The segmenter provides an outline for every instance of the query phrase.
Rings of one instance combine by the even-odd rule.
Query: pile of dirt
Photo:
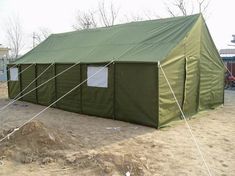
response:
[[[9,139],[4,141],[0,146],[0,157],[5,158],[10,158],[19,161],[23,163],[28,163],[40,160],[40,162],[50,162],[56,159],[56,155],[54,151],[58,151],[68,149],[70,148],[70,144],[73,142],[71,138],[61,133],[57,130],[49,128],[39,121],[33,121],[26,124],[21,128],[14,133]],[[10,133],[15,129],[11,129],[3,132],[3,137]]]
[[[47,164],[55,162],[64,166],[72,167],[79,170],[79,172],[90,173],[94,175],[126,175],[128,172],[132,175],[144,175],[148,169],[145,164],[141,159],[134,155],[127,153],[126,154],[112,153],[107,152],[105,153],[94,150],[80,150],[80,148],[76,147],[76,154],[71,144],[75,144],[75,143],[72,137],[61,133],[61,132],[52,128],[45,126],[42,122],[38,121],[34,121],[28,123],[18,130],[7,140],[0,144],[0,161],[6,159],[10,159],[14,161],[20,162],[25,164],[35,162],[39,164]],[[11,129],[3,132],[3,137],[10,133],[15,129]]]

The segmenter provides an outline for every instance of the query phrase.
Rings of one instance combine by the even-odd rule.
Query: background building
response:
[[[228,46],[233,46],[234,48],[226,49],[221,49],[220,51],[220,55],[222,58],[225,65],[232,74],[234,77],[235,75],[235,48],[235,44],[232,44]],[[233,39],[230,41],[233,43],[235,43],[235,35],[232,35]]]
[[[9,62],[10,61],[9,52],[10,49],[6,47],[3,47],[0,43],[0,81],[5,81],[7,79],[6,66]]]

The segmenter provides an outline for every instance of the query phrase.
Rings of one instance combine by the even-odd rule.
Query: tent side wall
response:
[[[117,63],[115,70],[115,109],[116,119],[129,122],[137,123],[157,128],[158,126],[158,93],[157,89],[158,83],[157,63],[137,63],[133,64]]]
[[[116,63],[109,65],[108,70],[107,87],[102,87],[88,86],[87,81],[77,89],[67,95],[53,106],[54,107],[74,112],[85,114],[98,116],[145,125],[158,128],[158,94],[157,87],[158,82],[157,63]],[[42,86],[40,85],[59,73],[72,66],[72,64],[59,64],[57,63],[52,66],[49,64],[36,64],[26,71],[19,75],[19,81],[9,81],[8,92],[9,90],[9,97],[13,99],[21,90],[25,88],[38,76],[45,70],[48,69],[20,95],[26,95],[20,100],[22,100],[47,106],[52,103],[80,83],[88,78],[88,67],[103,67],[105,64],[82,64],[75,66]],[[18,68],[25,68],[30,65],[21,64]],[[27,95],[24,94],[31,90],[33,90],[32,92]],[[10,77],[10,73],[8,73],[8,80]],[[34,90],[37,86],[41,86],[35,90]]]

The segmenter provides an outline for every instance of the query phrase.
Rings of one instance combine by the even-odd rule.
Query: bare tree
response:
[[[159,19],[161,18],[159,14],[156,13],[156,11],[151,11],[149,10],[145,11],[147,10],[143,11],[144,13],[143,17],[145,21],[146,20],[150,20]]]
[[[76,30],[86,29],[95,28],[99,26],[106,26],[104,27],[112,26],[116,23],[118,15],[119,9],[120,8],[116,8],[112,2],[109,4],[107,4],[105,0],[103,0],[99,2],[96,10],[83,11],[79,11],[76,17],[76,22],[72,27]]]
[[[198,0],[198,3],[199,13],[205,13],[207,10],[210,3],[210,0]]]
[[[152,20],[161,18],[156,12],[152,11],[148,11],[150,10],[146,11],[142,11],[144,12],[140,14],[135,14],[125,15],[124,18],[125,16],[125,21],[122,22],[134,22],[148,20]]]
[[[104,0],[102,1],[100,1],[98,5],[98,9],[100,17],[100,22],[101,20],[102,25],[107,27],[109,26],[113,26],[115,23],[117,19],[119,11],[119,8],[115,8],[113,2],[112,2],[108,5],[108,9],[107,7],[107,3],[106,5]]]
[[[142,21],[145,19],[140,15],[136,14],[133,14],[129,15],[125,15],[123,21],[123,23],[128,22],[133,22]]]
[[[171,16],[175,16],[184,15],[182,16],[190,15],[196,13],[203,13],[205,15],[206,12],[208,8],[210,1],[211,0],[199,0],[195,1],[191,0],[174,0],[167,3],[165,3],[166,8],[168,12]]]
[[[72,26],[75,30],[88,29],[92,28],[96,28],[98,24],[97,25],[97,20],[95,14],[96,14],[95,11],[89,10],[91,11],[85,12],[79,11],[76,18],[76,24]]]
[[[166,3],[165,4],[166,8],[169,14],[174,17],[177,16],[181,15],[185,16],[193,13],[193,6],[191,7],[189,6],[189,2],[191,1],[183,0],[175,0],[172,2],[173,1]],[[190,13],[187,11],[191,11]]]
[[[39,29],[38,31],[33,33],[33,48],[37,45],[39,44],[47,38],[48,38],[51,33],[51,31],[47,28],[39,28]]]
[[[18,58],[20,53],[24,46],[23,41],[23,32],[22,27],[20,21],[18,17],[10,17],[7,22],[6,25],[6,35],[8,43],[11,49],[11,56],[13,59],[17,59]]]

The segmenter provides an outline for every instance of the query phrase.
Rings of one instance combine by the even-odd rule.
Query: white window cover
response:
[[[10,68],[10,80],[13,81],[18,81],[18,68]]]
[[[91,87],[98,87],[107,88],[108,86],[108,67],[96,66],[88,66],[87,71],[87,85]]]

